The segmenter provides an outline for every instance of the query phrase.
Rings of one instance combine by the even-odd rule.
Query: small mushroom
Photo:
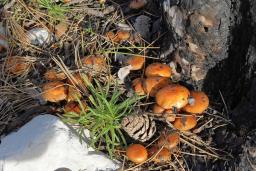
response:
[[[107,65],[105,60],[104,56],[100,55],[89,55],[91,56],[87,56],[81,59],[81,61],[84,67],[85,66],[86,66],[93,69],[95,71],[99,72],[105,70]]]
[[[29,71],[31,67],[32,61],[26,59],[26,57],[18,56],[9,56],[11,57],[7,57],[6,60],[5,67],[5,71],[10,73],[16,75],[16,76],[21,75],[25,73],[29,72]]]
[[[164,146],[165,147],[170,150],[171,149],[175,148],[180,142],[180,135],[176,132],[167,133],[167,135],[164,131],[164,133],[162,133],[158,141],[157,140],[157,145],[160,147]]]
[[[132,66],[131,70],[138,70],[142,69],[143,66],[145,62],[145,57],[140,55],[135,55],[131,57],[127,60],[126,64],[127,62],[127,64]]]
[[[131,0],[130,5],[129,3],[129,8],[134,9],[138,9],[142,8],[146,5],[147,1],[148,0]]]
[[[143,81],[143,86],[145,90],[146,93],[152,97],[154,97],[159,90],[160,89],[170,84],[171,83],[169,79],[165,77],[149,77],[144,80]]]
[[[68,86],[68,90],[67,99],[68,103],[70,101],[77,101],[77,100],[82,98],[82,94],[80,92],[78,88],[77,90],[77,88],[72,86]]]
[[[129,39],[131,35],[128,31],[119,30],[116,35],[120,42],[121,41],[125,41]]]
[[[142,163],[148,159],[148,153],[146,149],[143,145],[139,144],[133,144],[129,146],[126,151],[126,154],[129,160],[137,164],[138,164]]]
[[[112,31],[108,31],[110,32],[107,32],[105,36],[107,37],[107,40],[111,41],[116,42],[116,43],[120,41],[116,34]]]
[[[44,84],[43,88],[43,92],[42,96],[44,100],[52,102],[58,102],[66,99],[67,95],[67,90],[64,83],[59,81],[53,81],[55,82],[51,82]]]
[[[44,78],[49,81],[60,81],[66,79],[66,77],[65,73],[61,72],[58,72],[54,69],[50,69],[49,71],[48,69],[44,75]]]
[[[167,121],[171,122],[175,121],[176,117],[176,114],[174,110],[172,109],[166,109],[164,112],[163,116],[164,116]]]
[[[173,85],[169,85],[159,90],[156,94],[156,101],[158,105],[166,109],[170,109],[174,107],[178,109],[182,108],[183,107],[188,103],[188,99],[190,94],[189,90],[185,87],[177,84],[171,84]]]
[[[159,116],[163,116],[162,115],[164,112],[166,110],[157,104],[154,104],[153,106],[153,110],[152,108],[154,114]]]
[[[173,126],[177,129],[181,131],[187,131],[193,128],[197,125],[197,120],[195,116],[193,115],[188,115],[184,116],[181,117],[177,118],[176,118],[173,124]]]
[[[134,91],[137,95],[145,95],[146,94],[144,88],[143,89],[142,79],[141,78],[137,78],[133,80],[132,83],[132,87]]]
[[[55,26],[55,34],[58,38],[62,37],[67,31],[68,29],[68,24],[65,22],[61,22]]]
[[[153,158],[153,161],[156,163],[163,163],[168,161],[169,159],[170,161],[171,153],[168,148],[163,147],[159,153],[157,154],[157,153],[161,147],[154,146],[150,148],[149,151],[150,156],[154,156],[152,155],[158,154]]]
[[[208,97],[204,92],[200,91],[191,91],[189,101],[188,99],[188,103],[184,108],[183,106],[182,110],[189,113],[200,114],[201,114],[208,108],[209,104],[209,99]]]
[[[145,71],[146,78],[147,77],[153,77],[155,76],[166,77],[170,78],[172,74],[172,72],[171,67],[165,64],[157,63],[153,63],[148,66],[147,67]]]
[[[71,101],[69,102],[64,106],[64,110],[67,114],[69,112],[73,112],[79,114],[80,114],[83,109],[85,111],[87,109],[87,105],[85,101],[81,101],[82,107],[82,109],[79,103],[75,101]]]

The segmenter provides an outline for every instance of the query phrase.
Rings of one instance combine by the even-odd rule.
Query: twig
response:
[[[15,4],[16,0],[11,0],[11,2],[7,3],[3,8],[4,10],[8,10],[10,8]]]

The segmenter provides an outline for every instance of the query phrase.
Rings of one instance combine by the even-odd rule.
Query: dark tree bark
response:
[[[175,61],[182,70],[183,80],[192,87],[205,90],[210,96],[211,101],[216,101],[221,102],[220,90],[227,105],[230,117],[236,125],[229,132],[230,136],[225,139],[220,135],[223,143],[229,145],[234,142],[238,143],[230,148],[238,154],[242,149],[241,143],[243,144],[248,133],[256,128],[256,81],[255,77],[256,73],[256,0],[165,0],[159,4],[162,5],[164,20],[169,31],[162,44],[162,57],[170,61]],[[240,166],[247,165],[241,157]],[[233,162],[237,162],[240,158],[236,157]],[[247,170],[240,167],[239,170]]]

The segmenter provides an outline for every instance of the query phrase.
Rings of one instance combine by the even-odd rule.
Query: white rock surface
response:
[[[55,116],[49,115],[40,115],[18,130],[18,132],[13,133],[3,138],[0,147],[0,171],[53,171],[59,168],[67,168],[73,171],[98,171],[103,170],[110,171],[118,168],[118,164],[111,160],[101,153],[96,152],[84,142],[81,144],[79,141],[79,137],[67,126]],[[89,134],[87,130],[86,135]]]

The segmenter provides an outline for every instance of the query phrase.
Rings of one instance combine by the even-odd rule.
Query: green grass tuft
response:
[[[112,158],[114,150],[117,146],[124,145],[126,146],[126,141],[124,136],[121,130],[121,121],[123,117],[128,115],[133,112],[134,106],[142,97],[135,96],[124,99],[122,97],[122,93],[117,86],[111,87],[109,82],[104,86],[100,84],[97,80],[95,80],[96,86],[93,86],[85,77],[85,81],[90,94],[88,100],[90,105],[87,112],[83,112],[79,115],[74,113],[68,113],[64,114],[65,122],[73,124],[79,124],[80,126],[79,133],[82,138],[83,136],[84,129],[89,129],[91,138],[91,146],[97,149],[102,145],[106,146],[106,149]],[[79,107],[82,107],[81,103]]]
[[[52,0],[37,0],[39,4],[39,7],[42,8],[47,9],[49,17],[52,18],[50,19],[56,21],[60,21],[64,19],[65,19],[65,15],[68,11],[69,13],[69,8],[67,6],[63,6],[63,4],[57,4]]]

